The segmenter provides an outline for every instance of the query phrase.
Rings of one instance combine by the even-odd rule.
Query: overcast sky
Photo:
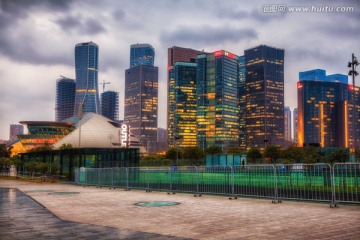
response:
[[[123,119],[124,85],[124,72],[129,66],[130,45],[136,43],[150,43],[155,49],[155,65],[159,67],[159,127],[166,127],[167,91],[166,73],[167,63],[167,48],[176,45],[210,52],[222,49],[242,56],[245,49],[264,44],[285,49],[285,104],[293,108],[297,106],[296,84],[299,71],[321,68],[326,69],[328,74],[340,73],[347,74],[347,64],[353,52],[359,57],[360,17],[360,1],[354,0],[307,1],[265,0],[256,1],[226,0],[92,0],[84,1],[76,0],[0,0],[0,139],[9,139],[9,124],[27,120],[55,120],[55,95],[56,81],[60,75],[75,78],[74,59],[74,47],[76,43],[92,41],[99,45],[99,83],[103,80],[112,82],[105,89],[120,91],[120,119]],[[350,6],[354,7],[354,12],[338,13],[321,12],[315,13],[299,13],[289,12],[288,7],[293,6]],[[286,5],[285,13],[264,13],[261,9],[269,9],[267,4],[279,4]]]

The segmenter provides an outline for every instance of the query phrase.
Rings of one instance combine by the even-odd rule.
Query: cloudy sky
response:
[[[318,68],[326,69],[328,74],[339,73],[346,74],[348,70],[346,66],[353,52],[359,57],[360,17],[360,2],[356,0],[303,1],[269,0],[250,1],[236,0],[69,0],[0,0],[0,139],[9,139],[9,125],[24,120],[46,120],[53,121],[55,117],[55,84],[60,75],[74,78],[74,47],[76,43],[92,41],[99,45],[99,82],[103,80],[112,82],[105,89],[120,91],[120,119],[123,119],[124,85],[124,72],[129,66],[130,45],[136,43],[150,43],[156,50],[155,65],[159,67],[159,127],[166,127],[167,90],[166,86],[167,48],[174,45],[208,51],[213,51],[223,49],[241,56],[244,50],[261,44],[265,44],[285,49],[285,104],[296,108],[296,83],[298,79],[298,72]],[[305,12],[297,13],[288,11],[290,6],[313,6],[349,6],[354,8],[352,12]],[[262,10],[269,10],[269,5],[275,4],[286,5],[285,12],[277,13],[269,13]]]

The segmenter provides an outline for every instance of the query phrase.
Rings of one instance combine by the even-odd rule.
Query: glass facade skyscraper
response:
[[[69,78],[63,77],[62,77],[56,81],[56,96],[55,117],[56,121],[61,121],[68,118],[72,117],[74,114],[75,97],[76,85],[75,80]]]
[[[149,44],[134,44],[130,46],[130,68],[137,66],[142,65],[154,66],[155,54],[154,48]]]
[[[284,137],[284,50],[264,45],[262,45],[246,50],[245,51],[246,77],[246,139],[247,147],[265,148],[267,144],[276,145],[282,145]]]
[[[158,98],[158,67],[146,65],[139,65],[126,70],[125,73],[125,102],[124,123],[130,127],[130,131],[139,139],[148,152],[152,153],[157,142]]]
[[[93,42],[87,42],[85,43],[80,43],[75,46],[75,61],[76,83],[75,107],[74,111],[74,115],[80,116],[85,112],[91,112],[99,114],[101,113],[100,106],[98,86],[98,64],[99,48],[97,44]]]
[[[217,146],[225,149],[238,146],[239,134],[239,112],[238,89],[239,65],[238,60],[238,56],[226,51],[221,50],[213,53],[198,55],[197,60],[197,142],[199,147],[205,149],[211,146]]]
[[[239,57],[238,58],[239,69],[238,88],[239,108],[239,145],[242,149],[246,147],[246,73],[245,56],[241,56]]]
[[[197,107],[196,98],[196,63],[177,62],[170,70],[170,77],[174,82],[170,88],[169,94],[171,98],[168,106],[171,118],[168,128],[170,132],[169,143],[171,146],[175,146],[175,140],[176,142],[176,146],[183,147],[191,147],[196,146],[196,105]]]
[[[297,85],[298,95],[298,146],[338,147],[349,148],[353,141],[354,130],[353,125],[353,109],[352,86],[338,81],[338,77],[334,79],[325,75],[324,81],[319,81],[317,69],[299,73],[300,80]],[[355,128],[357,133],[357,140],[360,134],[358,130],[359,124],[359,109],[356,113],[356,124]],[[358,110],[359,102],[359,92],[357,87],[356,92],[355,104]],[[304,75],[313,76],[313,80],[310,79],[302,80]],[[340,79],[347,79],[347,75],[341,75]]]
[[[119,118],[119,93],[114,91],[106,91],[101,94],[101,103],[102,115],[114,121],[117,121]]]
[[[176,126],[174,121],[175,101],[175,88],[180,88],[182,87],[175,84],[175,71],[174,66],[177,62],[188,63],[195,63],[198,54],[204,53],[204,52],[188,48],[178,47],[179,46],[174,46],[168,49],[168,105],[167,120],[168,132],[167,141],[170,147],[175,147],[178,140],[175,141],[175,137],[178,138],[179,136],[174,133]],[[177,80],[178,83],[181,83],[181,81]],[[177,69],[180,70],[181,67]]]

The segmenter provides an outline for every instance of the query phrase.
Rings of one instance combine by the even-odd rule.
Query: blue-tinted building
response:
[[[196,113],[197,109],[196,86],[196,63],[184,62],[177,62],[171,69],[169,74],[175,83],[169,87],[169,100],[168,105],[170,119],[168,128],[170,132],[169,143],[171,146],[188,147],[196,146],[197,142],[196,137]]]
[[[93,42],[87,42],[85,43],[80,43],[75,46],[75,61],[76,83],[75,106],[74,111],[74,115],[80,116],[85,112],[91,112],[99,114],[101,113],[100,106],[98,86],[98,62],[99,48],[97,44]]]
[[[75,97],[76,85],[75,80],[69,78],[63,77],[62,77],[56,81],[56,96],[55,117],[56,121],[61,121],[68,118],[72,117],[74,114]]]
[[[155,54],[154,48],[149,44],[134,44],[130,46],[130,68],[137,66],[142,65],[154,66]]]
[[[313,69],[310,71],[302,72],[298,75],[300,80],[297,85],[298,93],[298,146],[305,146],[332,147],[342,147],[346,148],[350,146],[353,138],[353,110],[352,87],[343,81],[348,77],[345,75],[338,74],[327,76],[325,70],[323,70],[322,76],[326,76],[322,82],[314,73],[313,80],[307,77],[304,81],[302,76],[318,71]],[[358,90],[356,88],[356,105],[359,106]],[[356,119],[359,119],[359,110],[356,113]],[[356,128],[358,129],[359,124],[357,120]],[[359,136],[359,132],[357,131],[357,140]]]
[[[148,152],[154,152],[157,141],[157,132],[158,110],[158,67],[146,65],[139,65],[126,70],[125,71],[125,100],[124,123],[129,126],[131,133],[135,135],[141,142]]]
[[[114,91],[106,91],[101,94],[101,103],[102,115],[114,121],[117,121],[119,117],[119,93]]]
[[[299,75],[299,81],[326,81],[326,71],[322,69],[315,69],[313,70],[300,72]]]
[[[212,53],[198,55],[197,60],[197,142],[198,146],[204,149],[213,146],[217,146],[226,149],[230,147],[237,147],[239,138],[239,112],[238,89],[238,80],[239,72],[238,56],[223,50]]]
[[[246,141],[247,147],[265,148],[267,144],[276,145],[282,145],[284,138],[284,50],[277,48],[264,45],[245,50],[246,78]]]

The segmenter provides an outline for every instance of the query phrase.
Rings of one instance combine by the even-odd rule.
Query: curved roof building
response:
[[[140,153],[145,153],[146,150],[135,136],[131,135],[129,131],[124,131],[125,127],[118,123],[103,116],[93,113],[86,113],[83,118],[79,121],[76,119],[72,119],[76,125],[76,129],[61,139],[53,145],[56,148],[58,148],[64,144],[70,144],[76,148],[108,148],[131,147],[140,148]]]

